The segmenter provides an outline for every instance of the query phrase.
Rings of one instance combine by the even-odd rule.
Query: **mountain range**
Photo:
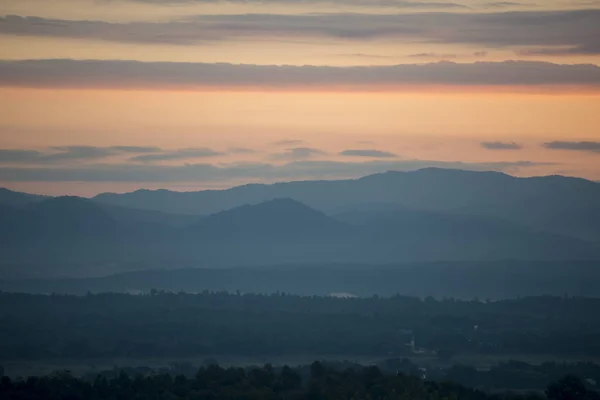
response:
[[[600,240],[600,187],[598,183],[582,179],[559,176],[520,178],[497,172],[483,172],[429,168],[408,172],[390,172],[372,175],[354,180],[324,181],[301,181],[268,185],[258,184],[245,185],[225,190],[210,190],[195,192],[174,192],[166,190],[144,190],[123,194],[100,194],[93,199],[99,203],[172,213],[208,215],[247,204],[255,204],[279,198],[290,198],[317,210],[330,214],[354,209],[369,204],[373,206],[392,204],[414,210],[441,211],[499,217],[537,229],[594,240]]]
[[[502,173],[433,169],[410,172],[391,172],[368,176],[357,180],[292,182],[269,185],[247,185],[220,191],[179,192],[146,190],[123,194],[103,194],[92,198],[35,196],[0,189],[0,244],[4,250],[0,265],[2,277],[98,276],[137,269],[274,265],[290,263],[339,263],[356,262],[377,264],[411,262],[521,260],[600,260],[600,184],[580,179],[555,176],[532,178],[516,178]]]

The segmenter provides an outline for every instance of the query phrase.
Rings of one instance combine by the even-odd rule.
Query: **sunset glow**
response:
[[[243,183],[319,178],[349,178],[390,169],[407,170],[429,165],[503,171],[518,176],[562,174],[600,181],[600,49],[595,40],[600,32],[600,2],[550,1],[534,6],[528,5],[472,2],[450,3],[353,1],[347,3],[308,1],[241,2],[120,0],[108,2],[64,0],[42,1],[4,0],[0,7],[0,186],[36,193],[70,193],[88,196],[105,191],[127,191],[143,187],[185,190],[231,186]],[[155,181],[141,180],[136,172],[144,168],[165,169]],[[169,170],[190,165],[208,169],[203,173],[184,175]],[[226,178],[211,176],[210,168],[227,168]],[[270,173],[236,173],[253,167]],[[89,171],[81,174],[63,173],[70,170]]]

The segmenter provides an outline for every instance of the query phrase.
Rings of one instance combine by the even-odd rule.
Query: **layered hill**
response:
[[[440,211],[475,215],[499,217],[538,230],[567,235],[587,240],[600,241],[600,184],[582,179],[557,176],[518,178],[495,172],[479,172],[430,168],[409,172],[389,172],[352,180],[328,181],[304,181],[263,185],[256,184],[241,186],[225,190],[213,190],[194,192],[174,192],[166,190],[151,191],[145,190],[122,194],[100,194],[93,199],[99,203],[172,213],[208,215],[248,204],[255,204],[279,198],[293,199],[319,211],[331,214],[371,205],[385,204],[399,206],[412,210]]]
[[[408,208],[394,204],[365,203],[339,214],[328,215],[290,198],[279,198],[256,204],[247,204],[207,216],[174,216],[160,212],[130,209],[75,197],[45,199],[18,207],[0,206],[0,241],[5,250],[0,264],[3,277],[95,276],[131,270],[162,268],[256,266],[278,265],[294,263],[392,263],[448,261],[543,260],[549,261],[600,260],[600,245],[596,242],[533,228],[526,224],[518,224],[507,218],[478,214],[468,214],[454,210],[434,211]]]

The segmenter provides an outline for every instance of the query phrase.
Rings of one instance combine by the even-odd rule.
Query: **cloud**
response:
[[[47,154],[43,156],[43,160],[47,162],[73,160],[91,160],[104,158],[115,155],[119,152],[116,149],[104,147],[82,146],[61,146],[59,147],[53,147],[49,148],[58,152],[54,154]]]
[[[553,55],[557,56],[580,55],[596,55],[600,54],[600,42],[594,42],[592,43],[586,43],[581,45],[569,47],[570,46],[540,48],[523,50],[516,51],[515,53],[520,56],[542,56]]]
[[[481,146],[489,150],[516,150],[523,149],[521,145],[513,141],[513,142],[490,141],[488,142],[481,142]]]
[[[590,141],[554,141],[542,144],[545,148],[555,150],[566,150],[587,152],[600,153],[600,142]]]
[[[272,5],[321,5],[325,4],[350,6],[371,7],[399,8],[416,9],[443,9],[466,8],[466,6],[457,3],[447,2],[414,1],[396,0],[272,0],[267,4]],[[264,4],[264,0],[134,0],[135,2],[168,5],[193,4],[219,4],[223,3],[238,4]]]
[[[23,149],[0,149],[0,163],[21,164],[50,164],[70,161],[93,160],[102,159],[124,153],[149,153],[161,150],[155,147],[125,146],[98,147],[92,146],[53,146],[42,151]]]
[[[457,63],[447,61],[423,64],[404,64],[392,66],[366,66],[344,67],[322,66],[279,66],[269,65],[185,63],[175,62],[148,62],[109,60],[53,60],[0,60],[0,86],[15,87],[95,88],[100,87],[152,89],[169,88],[195,89],[212,88],[268,88],[272,89],[291,88],[302,90],[326,87],[350,89],[378,88],[388,90],[396,90],[400,87],[419,85],[504,86],[570,85],[591,87],[600,85],[600,66],[588,64],[566,65],[528,61]],[[289,145],[297,142],[281,141],[277,145]]]
[[[507,162],[472,163],[422,160],[407,160],[356,162],[308,161],[295,161],[282,165],[276,165],[264,163],[242,163],[226,165],[200,164],[189,164],[177,166],[150,164],[108,164],[84,165],[76,168],[56,167],[35,168],[31,167],[0,167],[0,181],[9,182],[43,181],[50,182],[185,182],[221,182],[245,180],[270,181],[309,178],[352,178],[392,170],[404,171],[432,167],[485,171],[491,170],[511,173],[515,173],[524,168],[554,164],[548,163],[537,163],[529,161]]]
[[[31,150],[15,149],[0,149],[0,163],[34,163],[38,161],[44,155],[40,152]]]
[[[456,54],[449,54],[429,53],[419,53],[415,54],[412,54],[408,56],[414,58],[443,59],[453,59],[458,57],[458,55]]]
[[[273,145],[280,146],[291,146],[300,145],[306,143],[302,140],[297,140],[291,139],[293,140],[282,140],[274,142]]]
[[[157,147],[147,146],[112,146],[111,149],[116,149],[114,150],[130,153],[153,153],[162,151],[161,149]]]
[[[346,150],[339,153],[339,155],[344,156],[364,157],[379,158],[392,158],[397,156],[394,153],[383,151],[372,149],[355,149],[351,150]]]
[[[130,161],[143,162],[151,162],[164,161],[177,160],[192,159],[218,156],[224,154],[208,148],[187,148],[171,151],[164,151],[160,153],[142,155],[130,158]]]
[[[228,153],[235,154],[253,154],[257,153],[257,151],[253,149],[247,148],[237,147],[233,147],[235,148],[230,148],[228,149]]]
[[[444,60],[461,58],[474,56],[477,57],[485,57],[489,54],[485,51],[479,51],[471,53],[464,54],[444,53],[438,53],[432,52],[411,54],[407,57],[416,58],[431,59]]]
[[[7,16],[0,19],[0,33],[7,35],[53,37],[98,40],[115,42],[189,45],[242,38],[246,40],[254,38],[276,40],[306,38],[320,39],[331,38],[346,40],[361,40],[388,39],[445,44],[467,44],[491,47],[530,47],[549,48],[564,46],[574,53],[598,54],[598,38],[600,34],[600,9],[583,10],[492,12],[484,13],[460,12],[415,12],[400,14],[383,13],[269,14],[238,14],[196,15],[173,21],[114,23],[94,21],[53,20],[34,17]]]
[[[531,4],[515,2],[503,1],[499,1],[501,2],[495,2],[485,3],[484,2],[483,7],[488,8],[499,8],[516,7],[520,7],[531,6]]]
[[[358,58],[368,58],[383,59],[387,59],[392,58],[395,56],[385,55],[372,54],[360,53],[350,53],[348,54],[339,54],[337,55],[341,57]]]
[[[310,158],[314,156],[327,154],[319,149],[303,147],[298,147],[296,148],[291,148],[287,149],[284,153],[275,154],[271,156],[271,159],[278,160],[301,160]]]

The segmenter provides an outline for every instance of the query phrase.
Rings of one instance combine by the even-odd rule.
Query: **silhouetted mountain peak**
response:
[[[346,225],[297,201],[287,198],[280,198],[252,205],[246,205],[212,215],[203,219],[195,228],[199,228],[216,235],[220,232],[231,234],[280,234],[285,235],[297,233],[302,234],[309,232],[329,234]]]
[[[18,207],[22,207],[28,204],[44,200],[49,197],[45,196],[32,194],[18,192],[5,188],[0,188],[0,204],[9,206]]]
[[[307,206],[297,201],[287,198],[278,198],[276,199],[252,205],[248,204],[215,214],[207,218],[229,218],[229,217],[246,219],[248,218],[257,219],[274,217],[281,218],[288,220],[295,220],[307,217],[325,219],[329,219],[326,215]]]
[[[399,180],[403,179],[418,180],[431,180],[444,179],[467,180],[474,179],[487,180],[491,179],[498,180],[498,179],[509,180],[519,179],[501,172],[493,171],[479,171],[455,169],[450,169],[435,167],[428,167],[410,171],[387,171],[382,173],[369,175],[359,179],[364,181],[375,180]]]
[[[272,200],[264,202],[254,205],[247,206],[256,210],[263,210],[268,212],[285,213],[298,212],[318,214],[324,215],[320,212],[316,211],[300,202],[289,198],[277,198]]]
[[[72,211],[78,211],[83,210],[87,211],[91,210],[98,209],[98,208],[93,202],[88,199],[83,198],[75,196],[60,196],[58,197],[50,198],[31,206],[38,210],[52,210],[56,211],[64,209],[69,209]]]

